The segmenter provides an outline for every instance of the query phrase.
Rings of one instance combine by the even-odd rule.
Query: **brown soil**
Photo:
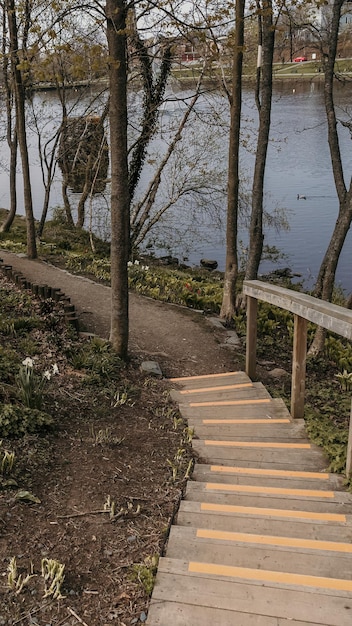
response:
[[[170,381],[152,378],[140,372],[141,360],[157,360],[166,376],[192,375],[238,369],[238,360],[243,358],[222,345],[226,332],[211,325],[201,314],[157,302],[131,294],[130,307],[130,363],[119,370],[118,375],[94,378],[93,374],[74,367],[75,359],[66,357],[67,345],[71,340],[58,322],[50,331],[32,333],[31,338],[42,346],[37,366],[46,367],[48,362],[57,362],[61,373],[50,382],[43,409],[54,418],[54,428],[41,434],[32,434],[20,439],[4,439],[1,447],[16,452],[16,468],[9,478],[17,482],[12,487],[0,481],[0,625],[75,626],[130,626],[145,622],[156,555],[162,553],[169,527],[184,488],[185,476],[192,454],[187,438],[187,429],[168,396]],[[44,264],[3,252],[0,256],[32,281],[60,287],[70,297],[87,329],[107,338],[109,329],[109,289]],[[65,577],[61,590],[62,598],[44,597],[45,586],[41,572],[41,559],[53,559],[65,565]],[[21,590],[8,589],[8,567],[11,557],[16,557],[19,575],[35,574]],[[24,350],[21,335],[0,336],[0,345]],[[15,499],[19,490],[27,490],[39,500],[35,503]],[[2,402],[10,400],[14,390],[9,384],[6,398],[0,398]],[[43,305],[35,302],[36,311]],[[72,352],[80,349],[73,343]]]

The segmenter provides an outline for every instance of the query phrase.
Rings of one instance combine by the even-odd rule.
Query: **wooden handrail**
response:
[[[328,330],[348,339],[352,340],[352,311],[340,306],[318,299],[306,294],[257,280],[245,280],[243,284],[243,292],[247,297],[247,329],[246,352],[246,373],[251,379],[255,378],[256,370],[257,322],[257,301],[260,300],[294,313],[294,332],[291,391],[291,414],[293,418],[302,418],[304,414],[304,407],[307,343],[307,326],[308,320]],[[346,472],[348,476],[352,469],[352,424],[350,427]]]

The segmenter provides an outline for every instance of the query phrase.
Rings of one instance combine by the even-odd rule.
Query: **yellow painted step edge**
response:
[[[313,550],[330,551],[346,553],[352,553],[352,544],[338,542],[315,540],[281,536],[261,535],[245,533],[221,531],[206,529],[197,529],[196,534],[197,538],[214,539],[224,541],[278,546],[300,548]]]
[[[334,498],[335,495],[333,491],[287,488],[269,487],[264,487],[252,485],[231,485],[220,483],[206,483],[206,489],[216,491],[218,490],[232,492],[244,492],[262,494],[271,494],[293,496],[293,495],[306,497],[329,498]]]
[[[263,424],[267,425],[274,424],[292,424],[292,420],[285,418],[279,419],[265,418],[263,419],[202,419],[202,425],[215,424]]]
[[[260,399],[236,400],[213,401],[201,402],[190,402],[189,405],[191,407],[223,406],[233,406],[248,405],[265,404],[271,402],[271,398],[264,398]]]
[[[228,566],[213,564],[194,562],[190,562],[188,566],[188,571],[194,573],[245,579],[276,583],[328,589],[343,591],[352,591],[352,581],[349,580],[321,577],[291,573],[265,570],[256,570],[248,568]]]
[[[205,440],[203,445],[209,446],[232,447],[245,447],[268,448],[295,449],[310,449],[312,444],[288,443],[269,442],[237,441]]]
[[[266,476],[281,477],[312,478],[320,480],[329,480],[329,473],[325,472],[315,472],[291,470],[264,469],[258,468],[241,467],[217,465],[213,465],[209,468],[211,472],[230,474],[238,474],[251,475]]]
[[[220,378],[221,377],[235,375],[233,376],[244,374],[244,372],[238,371],[234,371],[232,372],[228,372],[212,374],[209,374],[193,376],[184,377],[172,378],[169,380],[172,382],[179,382],[186,381],[201,380],[209,378],[212,379]]]
[[[246,388],[253,387],[252,381],[247,383],[242,383],[227,385],[219,386],[204,388],[191,389],[185,390],[181,390],[179,393],[183,395],[189,395],[197,393],[202,393],[222,391],[230,391],[236,389]]]
[[[200,510],[205,511],[231,513],[237,513],[245,515],[251,515],[275,517],[282,517],[300,519],[309,519],[330,522],[337,522],[346,523],[346,515],[342,514],[323,513],[308,511],[304,511],[258,507],[249,507],[233,505],[218,504],[204,503],[200,503]]]

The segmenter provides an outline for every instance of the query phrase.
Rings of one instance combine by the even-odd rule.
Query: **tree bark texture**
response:
[[[264,237],[263,230],[263,200],[264,180],[271,119],[272,91],[272,70],[275,35],[275,28],[273,24],[273,12],[271,0],[263,0],[259,13],[259,25],[262,29],[262,68],[258,75],[260,82],[260,98],[256,98],[259,112],[259,125],[252,191],[252,206],[250,224],[249,251],[246,270],[246,279],[252,280],[257,278],[258,270],[262,254]]]
[[[229,157],[228,162],[228,189],[226,243],[226,258],[224,282],[223,297],[220,315],[228,324],[232,323],[236,305],[236,284],[238,272],[238,253],[237,248],[238,226],[239,180],[239,156],[242,98],[242,75],[244,40],[244,16],[245,0],[236,0],[236,8],[235,37],[233,55],[232,84],[230,123]]]
[[[328,55],[325,66],[324,87],[325,108],[328,126],[328,140],[332,167],[337,195],[339,202],[339,211],[333,232],[322,262],[319,271],[314,291],[314,295],[324,300],[331,301],[334,285],[337,266],[344,243],[352,221],[352,181],[347,189],[344,179],[343,166],[337,129],[337,121],[334,100],[334,71],[341,14],[341,10],[344,0],[334,0]],[[318,353],[323,349],[326,332],[318,328],[309,350],[310,356]]]
[[[6,15],[4,12],[3,19],[2,58],[3,82],[4,86],[6,107],[6,114],[7,118],[6,123],[7,127],[6,131],[7,137],[7,142],[9,147],[10,153],[9,184],[10,194],[10,209],[8,214],[0,229],[1,232],[8,232],[10,229],[15,217],[17,209],[16,170],[17,172],[17,152],[18,146],[16,125],[13,121],[13,91],[11,82],[9,75],[10,71],[6,45],[7,23]]]
[[[25,95],[18,53],[18,34],[15,3],[14,0],[7,0],[6,7],[9,30],[10,42],[10,51],[12,71],[14,82],[14,86],[16,113],[16,127],[21,156],[24,194],[24,201],[27,230],[27,254],[29,258],[37,258],[35,227],[33,211],[32,195],[26,130],[25,107]]]
[[[112,295],[111,306],[111,332],[110,339],[114,348],[122,359],[126,359],[128,350],[128,284],[129,232],[129,219],[130,199],[128,187],[127,131],[127,75],[126,52],[126,20],[127,8],[124,0],[107,0],[105,9],[107,21],[107,34],[110,62],[109,71],[110,93],[110,107],[109,111],[110,123],[111,179],[111,291]]]

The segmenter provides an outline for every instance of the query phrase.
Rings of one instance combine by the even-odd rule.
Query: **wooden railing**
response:
[[[257,309],[258,299],[294,313],[294,330],[291,389],[291,414],[293,418],[302,418],[304,414],[305,382],[306,374],[307,339],[307,325],[309,321],[348,339],[352,340],[352,311],[302,293],[257,280],[243,282],[243,292],[247,297],[247,328],[246,351],[246,374],[253,379],[256,375],[257,320]],[[352,469],[352,404],[347,455],[346,475],[349,475]]]

